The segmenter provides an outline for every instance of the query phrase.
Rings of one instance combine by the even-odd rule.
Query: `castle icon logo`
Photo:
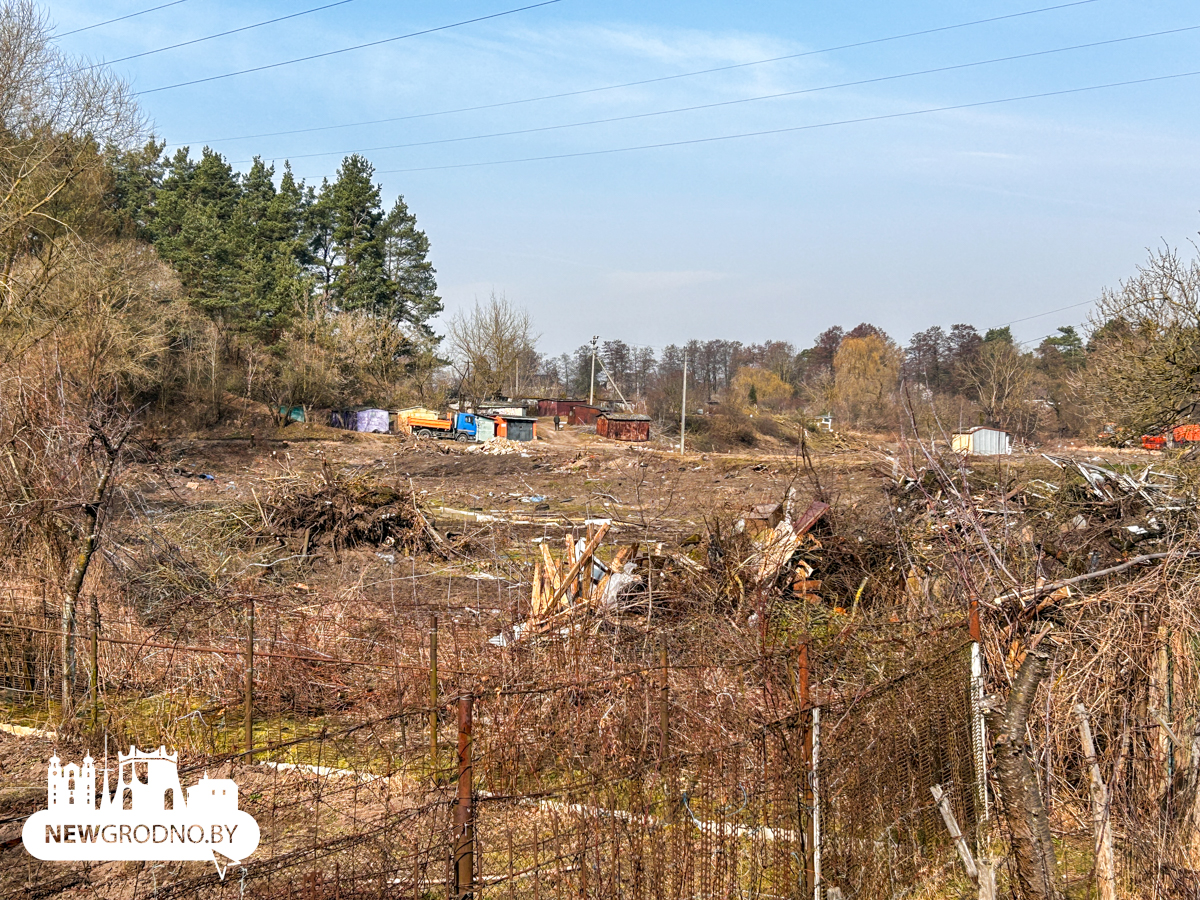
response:
[[[156,751],[142,752],[131,746],[129,754],[118,753],[115,791],[111,791],[106,757],[102,784],[97,791],[95,763],[89,753],[80,765],[63,763],[55,754],[49,761],[47,775],[47,808],[32,814],[23,827],[22,840],[29,853],[41,860],[98,861],[127,860],[154,861],[213,860],[222,879],[228,865],[240,863],[256,850],[260,835],[258,824],[251,815],[238,809],[238,787],[232,780],[203,777],[185,792],[179,781],[177,756],[161,747]]]

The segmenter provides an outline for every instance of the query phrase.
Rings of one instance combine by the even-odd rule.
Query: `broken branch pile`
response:
[[[307,556],[315,546],[327,545],[338,551],[360,546],[395,547],[410,550],[428,550],[444,555],[448,543],[433,527],[421,508],[411,488],[401,489],[368,477],[334,474],[327,467],[317,482],[294,478],[284,482],[255,506],[262,523],[255,536],[284,539],[301,536],[300,555]]]

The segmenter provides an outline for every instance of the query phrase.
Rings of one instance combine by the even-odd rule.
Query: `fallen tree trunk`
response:
[[[1038,687],[1050,671],[1048,654],[1032,650],[1027,653],[1014,681],[1004,709],[993,709],[989,715],[989,726],[996,737],[993,752],[1002,811],[1010,834],[1018,884],[1021,895],[1032,900],[1056,900],[1060,897],[1056,861],[1047,815],[1032,761],[1031,751],[1025,739],[1028,715]]]

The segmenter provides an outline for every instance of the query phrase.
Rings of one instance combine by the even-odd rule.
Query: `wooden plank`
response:
[[[553,557],[548,545],[544,540],[540,545],[542,555],[543,569],[544,575],[546,579],[548,589],[551,591],[557,590],[561,582],[561,570],[557,562]]]
[[[573,533],[564,536],[564,556],[561,565],[568,571],[573,570],[578,571],[575,539]],[[578,588],[576,576],[566,575],[556,590],[567,589],[566,598],[571,599],[576,595]]]
[[[594,525],[589,522],[586,527],[586,541],[584,554],[581,559],[580,572],[580,586],[579,595],[582,600],[591,600],[593,584],[592,577],[594,569],[594,546],[593,542],[595,531]],[[593,548],[590,552],[587,548]]]
[[[530,612],[530,618],[540,618],[542,611],[541,606],[542,602],[543,586],[543,572],[541,560],[535,561],[535,568],[533,578]]]
[[[568,572],[563,582],[556,591],[547,605],[547,609],[552,609],[562,598],[571,584],[578,578],[583,560],[590,557],[611,527],[611,523],[606,522],[601,525],[592,539],[585,548],[581,558],[575,561]],[[573,545],[571,549],[572,555],[574,550]]]
[[[798,538],[806,534],[825,514],[830,509],[830,505],[818,500],[814,500],[794,524],[793,528],[795,536]]]

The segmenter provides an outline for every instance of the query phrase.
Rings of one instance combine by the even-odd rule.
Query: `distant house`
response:
[[[572,425],[594,425],[598,417],[602,411],[597,407],[589,405],[585,403],[577,403],[571,407],[567,417],[567,424]]]
[[[497,438],[526,442],[536,439],[536,417],[503,415],[493,411],[476,415],[477,430],[476,439],[480,441],[489,441]]]
[[[569,413],[572,406],[584,403],[579,400],[545,398],[537,400],[537,415],[540,417],[551,417],[557,415],[565,418]]]
[[[650,437],[650,418],[642,415],[627,415],[608,413],[600,413],[596,418],[596,433],[600,436],[615,440],[635,442],[641,442],[648,441]]]
[[[527,414],[524,406],[517,406],[497,407],[493,406],[483,410],[484,412],[506,416],[523,417]]]
[[[951,446],[955,452],[980,456],[1009,455],[1012,451],[1012,438],[1005,430],[989,426],[977,426],[966,431],[952,435]]]

